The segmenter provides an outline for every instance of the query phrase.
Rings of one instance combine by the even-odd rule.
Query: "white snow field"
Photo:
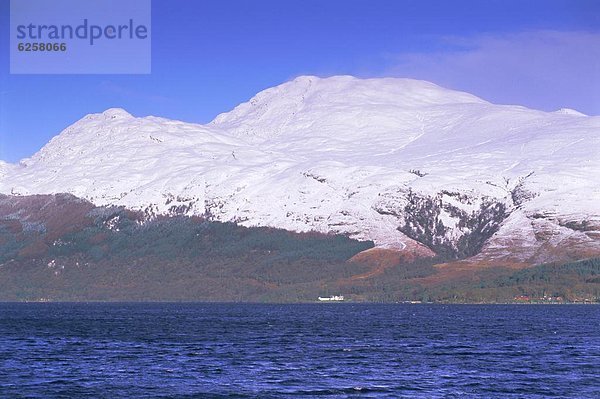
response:
[[[15,165],[0,162],[0,193],[19,195],[68,192],[99,205],[120,205],[145,211],[150,216],[158,214],[206,215],[215,220],[234,221],[247,226],[269,226],[298,231],[312,230],[347,234],[356,238],[373,240],[378,246],[400,249],[417,240],[436,250],[446,247],[458,257],[475,255],[500,262],[507,259],[540,262],[600,253],[600,118],[565,109],[549,113],[511,105],[495,105],[467,93],[449,90],[425,81],[389,78],[359,79],[345,75],[327,78],[305,76],[264,91],[204,126],[151,116],[138,119],[120,108],[86,116],[61,132],[33,156]]]

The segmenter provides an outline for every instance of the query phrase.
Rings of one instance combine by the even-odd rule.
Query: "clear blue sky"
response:
[[[600,115],[600,2],[596,0],[466,0],[462,1],[390,0],[152,0],[152,75],[10,75],[8,55],[9,0],[0,0],[0,159],[12,162],[31,155],[68,125],[85,115],[112,107],[123,107],[136,116],[154,115],[202,123],[246,100],[259,91],[303,74],[325,75],[350,74],[362,77],[397,76],[426,79],[447,87],[468,91],[492,102],[519,104],[543,110],[571,107],[589,114]]]

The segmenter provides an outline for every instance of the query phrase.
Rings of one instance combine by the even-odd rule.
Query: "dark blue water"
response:
[[[317,304],[313,305],[169,304],[0,304],[0,397],[15,398],[255,398],[319,397],[412,398],[600,398],[600,306],[485,306]]]

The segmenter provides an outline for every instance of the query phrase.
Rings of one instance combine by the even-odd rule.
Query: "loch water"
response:
[[[0,303],[0,398],[400,398],[600,398],[600,305],[427,305],[328,303],[312,304],[97,303]]]

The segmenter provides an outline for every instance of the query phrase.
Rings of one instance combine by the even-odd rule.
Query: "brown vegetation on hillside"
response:
[[[142,221],[141,215],[121,208],[98,207],[69,195],[23,197],[0,197],[0,300],[111,301],[266,301],[285,302],[312,301],[322,295],[343,295],[350,301],[508,302],[520,298],[557,298],[594,301],[600,296],[600,261],[593,260],[564,265],[553,264],[531,267],[525,263],[479,260],[475,257],[449,263],[418,243],[400,251],[373,247],[373,243],[356,241],[343,236],[314,233],[298,233],[268,228],[246,228],[230,223],[210,222],[197,217],[161,217]]]

